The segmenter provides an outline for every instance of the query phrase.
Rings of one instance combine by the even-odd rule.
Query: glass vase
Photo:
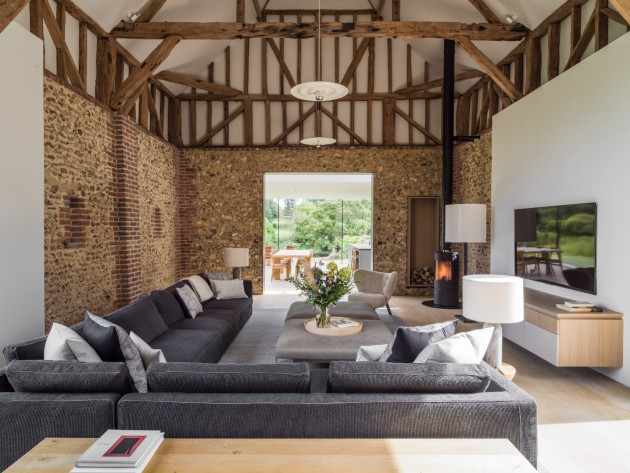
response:
[[[316,317],[316,323],[318,328],[330,328],[330,319],[329,306],[318,306],[319,313]]]

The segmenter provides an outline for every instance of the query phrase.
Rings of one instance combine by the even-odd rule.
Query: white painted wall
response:
[[[493,273],[514,274],[514,250],[513,221],[515,208],[596,201],[598,206],[597,261],[597,296],[526,280],[526,286],[568,298],[592,301],[625,314],[624,345],[624,368],[601,371],[609,376],[630,387],[630,297],[630,252],[629,248],[630,220],[628,189],[630,185],[630,122],[627,117],[630,106],[630,92],[628,79],[630,75],[630,34],[627,34],[494,117],[493,122],[493,158],[492,177],[493,227],[491,267]]]
[[[14,21],[0,35],[0,63],[4,69],[0,76],[0,302],[0,346],[44,334],[44,145],[43,116],[43,53],[41,41]],[[0,366],[5,363],[0,355]]]

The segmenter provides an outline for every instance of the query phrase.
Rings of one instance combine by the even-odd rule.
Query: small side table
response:
[[[506,363],[502,363],[501,369],[498,370],[500,374],[501,374],[507,378],[508,380],[512,381],[515,376],[516,372],[516,369],[511,365]]]

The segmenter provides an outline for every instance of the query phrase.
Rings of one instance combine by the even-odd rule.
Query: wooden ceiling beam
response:
[[[597,10],[595,9],[591,15],[578,42],[571,52],[570,56],[564,69],[566,71],[575,65],[580,61],[595,33],[595,25]]]
[[[630,19],[628,22],[618,11],[608,8],[602,8],[601,13],[605,15],[609,18],[616,22],[625,26],[628,26],[630,23]]]
[[[617,11],[625,20],[627,24],[630,24],[630,0],[610,0],[610,3],[614,6]]]
[[[295,87],[296,83],[288,66],[285,61],[281,51],[274,39],[269,38],[267,41],[270,46],[274,54],[277,59],[283,74],[289,83],[291,87]]]
[[[481,14],[487,22],[492,23],[502,23],[501,19],[499,18],[485,2],[484,0],[468,0]]]
[[[228,86],[222,85],[207,81],[201,80],[181,74],[169,71],[162,71],[154,76],[159,80],[178,84],[192,87],[198,89],[204,90],[211,93],[226,96],[235,96],[243,93],[242,91]]]
[[[411,125],[419,131],[431,141],[438,145],[442,144],[439,138],[430,133],[426,128],[422,126],[410,116],[398,107],[394,105],[394,112],[399,115],[404,119]]]
[[[349,127],[344,123],[334,114],[323,107],[322,106],[321,111],[326,115],[337,125],[341,128],[353,138],[361,145],[367,145],[367,142],[363,139],[350,127]]]
[[[377,21],[358,21],[354,23],[321,22],[321,37],[398,38],[407,39],[432,38],[453,39],[457,37],[465,37],[477,41],[518,41],[524,38],[530,30],[525,26],[518,24],[475,23],[469,24],[455,22]],[[318,34],[318,23],[270,22],[261,22],[245,24],[234,22],[199,23],[193,22],[147,22],[145,23],[126,23],[113,29],[112,34],[119,38],[144,39],[163,39],[169,36],[179,36],[183,39],[226,40],[250,38],[316,38]]]
[[[158,12],[159,12],[166,2],[166,0],[152,0],[142,11],[136,21],[141,22],[148,22],[152,20]]]
[[[370,44],[375,39],[369,38],[363,38],[355,54],[342,79],[341,84],[347,87],[351,81],[357,68],[358,67]]]
[[[413,94],[418,92],[430,90],[435,88],[442,87],[444,79],[440,78],[423,83],[403,88],[396,90],[396,93],[404,95]],[[472,70],[461,73],[455,75],[455,80],[456,82],[468,80],[481,77],[484,75],[484,72],[477,70]]]
[[[114,110],[121,110],[126,102],[131,99],[134,95],[151,76],[156,69],[169,55],[175,46],[180,42],[181,38],[176,36],[172,36],[165,39],[154,49],[140,66],[126,79],[118,90],[113,95],[110,102],[110,107]]]
[[[2,32],[6,27],[22,10],[29,2],[29,0],[0,0],[0,32]]]
[[[56,3],[64,6],[68,14],[69,14],[78,21],[86,23],[87,26],[90,31],[97,36],[102,37],[108,37],[108,32],[103,29],[96,21],[81,9],[71,0],[55,0]]]
[[[242,104],[231,113],[223,120],[214,127],[211,132],[200,139],[197,146],[203,146],[207,144],[210,140],[213,137],[226,127],[244,111],[244,104]]]
[[[456,37],[455,39],[459,46],[463,48],[477,63],[486,74],[514,101],[521,99],[523,95],[510,80],[505,75],[500,68],[495,65],[486,55],[475,46],[469,38],[465,37]]]
[[[50,5],[47,0],[40,1],[41,11],[45,24],[56,48],[62,52],[65,57],[66,72],[71,83],[84,91],[86,90],[85,84],[71,54],[68,47],[63,34],[61,30]]]

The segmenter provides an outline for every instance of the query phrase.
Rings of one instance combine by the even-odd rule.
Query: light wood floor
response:
[[[539,461],[542,466],[541,470],[551,473],[626,473],[630,472],[630,389],[588,368],[558,368],[508,341],[504,341],[504,362],[512,364],[518,370],[514,382],[535,398],[538,404],[539,438]],[[460,311],[433,309],[422,305],[422,299],[415,297],[393,297],[390,303],[395,316],[399,318],[407,325],[423,325],[450,319]],[[291,302],[300,299],[297,295],[274,294],[254,297],[254,308],[288,308]],[[466,331],[480,328],[478,324],[460,324],[457,331]]]

